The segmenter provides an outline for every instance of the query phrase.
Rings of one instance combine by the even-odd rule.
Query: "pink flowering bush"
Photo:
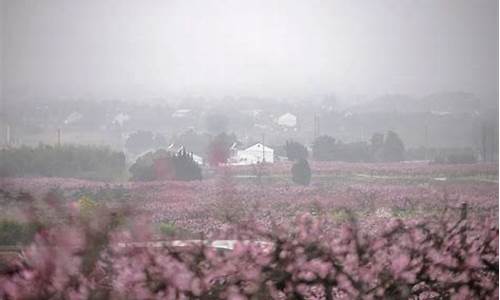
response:
[[[142,223],[129,225],[124,218],[126,211],[100,207],[91,214],[81,215],[78,208],[71,206],[67,209],[58,208],[62,221],[40,230],[32,244],[24,250],[20,256],[0,272],[0,298],[5,299],[409,299],[498,299],[498,227],[496,220],[467,216],[465,208],[460,216],[446,215],[439,219],[401,220],[393,219],[377,232],[366,234],[349,212],[350,220],[338,226],[333,226],[324,218],[304,215],[289,223],[264,228],[251,220],[226,229],[216,238],[236,240],[232,250],[222,251],[204,243],[164,244],[160,247],[137,241],[149,241],[152,237],[150,228]]]

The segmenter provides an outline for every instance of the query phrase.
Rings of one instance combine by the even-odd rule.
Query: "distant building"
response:
[[[173,118],[181,118],[185,117],[192,112],[191,111],[190,109],[177,109],[172,115]]]
[[[235,165],[250,165],[264,162],[269,163],[274,163],[274,150],[266,146],[262,145],[262,143],[258,143],[243,150],[239,150],[230,158],[229,163]]]
[[[347,118],[348,118],[353,116],[353,113],[349,111],[347,111],[344,113],[344,117]]]
[[[290,113],[286,113],[282,115],[277,119],[277,124],[284,127],[290,127],[290,128],[298,126],[297,125],[297,117],[294,115]]]
[[[64,124],[66,124],[66,125],[74,123],[82,119],[83,115],[81,113],[77,112],[74,112],[67,116],[68,117],[64,120]]]
[[[431,111],[431,113],[432,115],[443,116],[451,115],[453,113],[446,111]]]

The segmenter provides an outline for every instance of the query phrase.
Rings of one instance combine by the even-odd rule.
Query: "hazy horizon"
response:
[[[422,1],[391,0],[377,1],[190,1],[123,1],[3,0],[0,49],[3,99],[30,98],[105,98],[138,99],[187,95],[212,97],[243,96],[290,98],[328,94],[373,96],[392,93],[418,95],[446,91],[471,92],[482,98],[498,100],[498,2],[493,0],[469,1],[460,0]]]

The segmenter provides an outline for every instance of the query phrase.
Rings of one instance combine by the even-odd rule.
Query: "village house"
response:
[[[232,149],[232,156],[229,160],[229,163],[235,165],[249,165],[256,164],[264,162],[265,163],[274,163],[274,150],[271,148],[266,146],[261,143],[258,143],[254,145],[243,150],[238,150]]]
[[[290,113],[286,113],[282,115],[276,120],[276,122],[277,124],[283,127],[294,128],[297,126],[297,117],[294,115]]]

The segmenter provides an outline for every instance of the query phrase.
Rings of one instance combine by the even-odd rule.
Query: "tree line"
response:
[[[54,146],[41,144],[36,147],[23,146],[18,148],[7,148],[0,150],[0,176],[5,177],[33,176],[56,177],[68,177],[97,180],[110,180],[119,178],[124,176],[126,167],[125,155],[121,152],[117,152],[105,147],[74,145],[68,145]]]
[[[396,132],[390,131],[385,134],[375,133],[371,138],[370,143],[366,142],[361,142],[345,143],[330,136],[326,135],[322,135],[315,139],[312,145],[312,159],[318,161],[335,161],[358,162],[393,162],[405,160],[405,145]],[[284,148],[287,159],[293,161],[301,159],[307,159],[309,155],[308,149],[303,145],[295,141],[287,141]]]
[[[37,147],[31,147],[7,148],[0,150],[0,176],[4,177],[29,176],[68,177],[98,180],[111,180],[126,177],[126,161],[124,153],[115,151],[105,147],[70,145],[53,146],[41,144]],[[452,151],[443,152],[418,149],[406,150],[402,139],[394,131],[389,131],[385,134],[375,133],[369,142],[360,142],[346,143],[327,135],[320,136],[315,139],[310,150],[301,143],[294,141],[288,141],[281,149],[277,148],[275,154],[284,155],[288,160],[298,162],[293,176],[296,182],[307,185],[310,180],[310,169],[307,162],[311,153],[312,160],[319,161],[371,162],[393,162],[424,157],[429,153],[433,155],[433,161],[437,163],[471,163],[476,161],[474,153],[465,151],[460,152]],[[126,148],[133,148],[137,151],[141,151],[138,146],[150,142],[154,143],[154,148],[149,152],[139,157],[129,169],[131,179],[144,181],[155,180],[198,180],[202,178],[201,166],[193,159],[193,154],[190,148],[184,148],[179,152],[171,152],[163,149],[167,142],[159,136],[145,132],[138,132],[131,135],[126,144]],[[227,162],[231,154],[231,146],[238,143],[237,137],[233,134],[221,133],[208,139],[204,156],[209,165],[214,166]]]

